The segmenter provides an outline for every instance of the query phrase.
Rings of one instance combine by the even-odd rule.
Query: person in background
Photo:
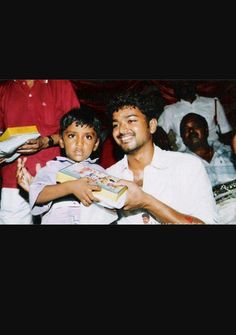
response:
[[[159,90],[156,86],[152,85],[147,85],[141,92],[144,96],[151,100],[153,104],[154,104],[157,111],[157,118],[159,114],[160,109],[161,111],[163,110],[165,105],[166,105],[166,102]],[[172,150],[170,141],[167,134],[164,130],[163,128],[158,125],[156,131],[153,135],[153,142],[159,147],[164,150]]]
[[[142,215],[142,219],[144,224],[154,224],[154,223],[149,213],[145,212],[147,213],[144,212]]]
[[[178,101],[175,103],[165,106],[163,111],[158,120],[158,125],[163,128],[166,133],[170,133],[175,136],[174,142],[172,145],[173,150],[184,152],[186,148],[180,135],[180,122],[185,115],[189,113],[195,113],[201,115],[206,118],[209,129],[209,136],[208,140],[210,144],[219,139],[225,143],[230,143],[232,134],[232,129],[226,117],[224,109],[218,98],[205,97],[201,96],[196,93],[196,84],[193,82],[187,82],[180,82],[174,86],[175,95]]]
[[[72,85],[69,80],[9,80],[0,84],[0,131],[4,131],[9,127],[36,125],[41,136],[36,139],[29,140],[16,151],[22,155],[22,158],[27,157],[26,167],[31,175],[34,176],[36,172],[36,164],[43,166],[50,160],[59,155],[60,149],[58,145],[59,139],[58,130],[60,118],[72,108],[80,107],[80,103]],[[16,176],[17,164],[16,160],[10,163],[6,163],[3,158],[1,165],[2,184],[0,218],[0,223],[5,224],[30,224],[34,223],[27,197],[19,190]]]
[[[211,145],[208,140],[209,136],[209,128],[206,119],[202,116],[195,113],[190,113],[184,116],[180,124],[180,133],[184,143],[187,148],[187,152],[200,158],[204,165],[210,179],[217,206],[219,217],[219,223],[224,224],[236,224],[236,176],[235,161],[233,155],[232,148],[228,145],[226,145],[218,141],[214,141]]]
[[[156,107],[151,100],[137,92],[131,91],[119,94],[113,97],[108,104],[107,108],[108,116],[112,125],[113,133],[113,138],[125,154],[123,158],[105,170],[110,174],[122,179],[118,184],[128,186],[126,201],[124,207],[119,212],[118,224],[132,224],[143,223],[142,216],[143,212],[148,212],[156,224],[211,224],[217,222],[217,217],[216,208],[210,181],[208,177],[203,164],[199,158],[184,153],[162,150],[153,143],[153,134],[156,132],[158,121],[157,122],[158,112]]]

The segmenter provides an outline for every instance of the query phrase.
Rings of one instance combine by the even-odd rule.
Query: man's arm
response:
[[[18,148],[17,152],[23,154],[33,154],[43,149],[47,149],[46,148],[58,145],[59,141],[59,134],[53,134],[43,137],[41,137],[41,136],[36,139],[31,139],[29,140],[23,145]]]
[[[127,185],[128,189],[126,201],[125,206],[122,208],[125,210],[132,210],[140,208],[143,208],[150,212],[157,220],[164,224],[191,224],[189,223],[196,224],[204,224],[204,222],[198,218],[181,213],[177,211],[155,198],[151,195],[145,192],[137,185],[133,182],[125,180],[120,180],[119,184],[123,185]]]

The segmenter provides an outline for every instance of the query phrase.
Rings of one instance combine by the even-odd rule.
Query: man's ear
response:
[[[94,146],[93,151],[96,151],[98,148],[100,142],[100,138],[99,140],[98,138]]]
[[[156,118],[152,118],[149,122],[149,125],[151,134],[154,134],[157,128],[157,119]]]
[[[59,140],[59,144],[60,148],[64,149],[64,142],[62,137],[60,136]]]

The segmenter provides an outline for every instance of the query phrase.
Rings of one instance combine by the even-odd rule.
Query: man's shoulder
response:
[[[196,100],[197,101],[207,103],[212,103],[210,104],[214,103],[215,99],[219,100],[217,99],[219,98],[215,97],[200,96],[198,96]]]
[[[167,111],[172,110],[179,107],[180,104],[181,106],[181,102],[179,101],[176,102],[171,104],[169,104],[164,106],[164,112]]]
[[[158,122],[160,122],[160,126],[162,121],[165,117],[166,118],[172,116],[173,112],[177,109],[178,109],[178,101],[177,103],[173,103],[168,105],[165,105],[163,110],[158,119]]]
[[[48,85],[52,88],[57,89],[70,88],[74,87],[72,85],[72,82],[69,80],[64,79],[62,80],[61,80],[52,79],[48,80]]]
[[[122,158],[122,159],[118,161],[106,169],[106,172],[110,174],[112,174],[119,171],[125,167],[124,162],[124,158]]]
[[[197,156],[189,152],[168,151],[167,151],[166,152],[167,157],[169,156],[170,159],[175,162],[175,166],[188,166],[192,168],[194,166],[198,165],[202,165],[201,159]]]

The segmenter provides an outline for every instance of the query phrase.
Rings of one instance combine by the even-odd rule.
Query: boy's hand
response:
[[[18,184],[26,191],[29,192],[30,183],[32,182],[33,178],[33,177],[26,168],[25,165],[27,159],[25,156],[22,160],[22,158],[18,158],[17,163],[17,171],[16,175]],[[38,162],[36,165],[36,173],[38,172],[41,167],[41,166]]]
[[[93,195],[92,191],[99,191],[102,189],[97,185],[95,185],[91,179],[87,177],[85,177],[78,180],[72,181],[70,181],[72,189],[72,193],[81,201],[84,206],[88,206],[92,204],[93,202],[97,202],[100,200]]]

